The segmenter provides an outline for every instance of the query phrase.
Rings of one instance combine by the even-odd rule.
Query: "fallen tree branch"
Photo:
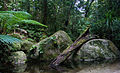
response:
[[[81,46],[88,41],[95,38],[96,37],[89,34],[89,28],[91,27],[88,27],[83,34],[82,36],[81,34],[81,36],[76,39],[78,40],[75,40],[75,41],[72,45],[67,47],[61,54],[50,63],[50,66],[53,68],[55,68],[61,63],[67,59],[68,59],[68,58],[74,51],[75,50],[79,47]]]

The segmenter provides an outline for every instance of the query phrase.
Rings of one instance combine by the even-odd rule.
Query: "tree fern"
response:
[[[29,13],[21,11],[0,11],[0,29],[1,33],[3,33],[8,32],[14,29],[15,29],[15,25],[29,24],[39,25],[40,26],[47,27],[47,26],[42,24],[38,22],[33,20],[28,20],[32,17],[31,16]]]

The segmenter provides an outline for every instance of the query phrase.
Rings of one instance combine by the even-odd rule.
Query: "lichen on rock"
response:
[[[76,58],[74,59],[85,60],[91,60],[104,59],[108,59],[119,58],[120,57],[120,53],[118,49],[110,40],[100,39],[94,39],[92,40],[91,40],[84,44],[80,49],[77,54]]]

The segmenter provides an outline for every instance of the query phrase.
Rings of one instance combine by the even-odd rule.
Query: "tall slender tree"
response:
[[[43,0],[44,11],[43,12],[43,19],[42,23],[46,25],[47,19],[47,7],[48,9],[47,4],[47,0]]]

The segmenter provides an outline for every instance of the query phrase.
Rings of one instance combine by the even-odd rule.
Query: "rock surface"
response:
[[[29,52],[29,51],[33,44],[32,42],[25,40],[20,41],[22,42],[17,42],[12,44],[13,49],[17,50],[21,50],[24,51]]]
[[[118,49],[111,41],[103,39],[93,39],[95,40],[91,40],[84,44],[80,49],[77,54],[76,58],[75,59],[90,61],[90,60],[105,59],[119,58],[120,57],[120,53]]]
[[[10,59],[13,65],[20,64],[25,64],[25,63],[27,60],[26,54],[22,51],[18,51],[16,52],[12,52],[11,56],[12,55],[11,57],[10,55]]]
[[[33,43],[29,41],[25,40],[22,42],[21,43],[21,50],[29,52],[31,47],[32,47]]]
[[[33,46],[34,47],[30,50],[35,50],[35,53],[30,57],[35,58],[40,55],[38,54],[41,53],[42,53],[41,51],[43,51],[43,55],[43,59],[45,60],[49,60],[53,59],[57,56],[65,49],[70,45],[73,43],[71,39],[66,32],[60,30],[60,31],[57,32],[49,37],[45,39],[44,39],[37,44]]]

